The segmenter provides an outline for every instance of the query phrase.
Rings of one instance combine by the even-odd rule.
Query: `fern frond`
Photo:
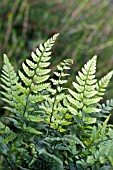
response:
[[[62,88],[60,86],[66,83],[67,81],[68,80],[64,79],[65,77],[69,75],[69,74],[64,73],[65,70],[70,69],[70,65],[74,62],[72,60],[68,59],[64,60],[62,61],[64,62],[62,62],[58,65],[57,66],[58,71],[57,72],[53,72],[54,74],[55,75],[59,78],[57,80],[52,78],[51,80],[54,86],[55,85],[56,85],[58,89],[59,87]]]
[[[0,92],[4,97],[1,99],[3,100],[12,106],[14,106],[16,101],[15,97],[19,95],[20,93],[20,91],[16,85],[17,82],[19,78],[18,77],[14,70],[14,68],[10,63],[8,58],[4,53],[4,63],[1,76],[1,81],[4,83],[0,85],[5,91],[4,92],[2,91]]]
[[[98,96],[103,96],[105,94],[106,88],[109,82],[113,75],[113,71],[110,72],[105,76],[98,82],[97,81],[96,88],[96,90],[99,92],[95,95]]]
[[[24,83],[26,86],[31,87],[33,82],[36,86],[38,82],[38,84],[46,81],[47,79],[48,81],[49,75],[47,75],[50,71],[50,69],[44,69],[47,68],[50,64],[51,63],[47,61],[50,60],[51,51],[50,51],[58,35],[57,33],[56,35],[55,35],[42,45],[42,43],[36,50],[36,55],[33,51],[31,55],[33,60],[33,61],[28,60],[30,59],[26,59],[26,64],[24,63],[22,64],[23,70],[26,73],[24,74],[20,71],[19,70],[19,75],[21,79]]]
[[[96,71],[96,62],[97,56],[94,56],[92,59],[87,62],[82,69],[82,72],[78,72],[78,76],[76,76],[77,82],[76,84],[74,81],[73,85],[77,92],[79,92],[83,93],[83,99],[84,97],[88,98],[92,98],[90,97],[95,96],[95,84],[97,80],[93,78],[95,78],[95,75],[94,75]],[[89,94],[90,91],[90,96]]]
[[[21,95],[19,96],[23,101],[23,96],[24,94],[24,99],[26,102],[25,106],[24,107],[23,116],[25,112],[28,111],[29,105],[29,103],[36,103],[42,101],[42,99],[41,95],[36,97],[35,93],[36,94],[39,95],[39,92],[43,91],[43,90],[48,88],[50,85],[50,83],[46,83],[46,82],[49,78],[49,77],[48,73],[50,73],[51,69],[46,68],[49,66],[50,62],[48,62],[50,59],[51,51],[50,51],[58,35],[57,33],[56,35],[55,35],[44,43],[42,46],[42,44],[36,49],[36,53],[32,52],[31,55],[33,61],[29,60],[31,59],[27,59],[25,60],[27,61],[22,64],[23,72],[21,71],[17,72],[19,73],[19,76],[23,84],[24,82],[25,86],[22,87],[21,82],[20,82],[16,84],[20,91],[21,91]],[[34,100],[33,98],[34,96]],[[34,107],[33,105],[32,107]],[[31,108],[30,110],[32,110]]]
[[[36,103],[38,103],[44,100],[48,97],[48,95],[43,93],[43,95],[41,92],[46,89],[50,86],[50,83],[46,83],[49,78],[49,74],[51,70],[51,69],[46,68],[50,65],[49,59],[50,61],[51,55],[51,49],[54,44],[55,41],[58,36],[58,34],[56,34],[42,45],[42,44],[36,49],[36,53],[32,52],[31,57],[32,55],[32,62],[30,59],[26,59],[26,61],[22,63],[22,65],[23,71],[18,70],[19,78],[17,75],[14,70],[13,66],[10,64],[9,60],[5,54],[4,57],[4,64],[2,74],[3,72],[2,77],[1,79],[3,83],[1,86],[7,92],[1,92],[3,96],[5,96],[6,97],[2,98],[4,101],[13,106],[12,108],[8,107],[5,107],[9,110],[14,113],[19,117],[21,117],[21,120],[19,120],[20,124],[21,127],[25,118],[29,125],[35,118],[33,117],[29,117],[30,113],[34,111],[36,107]],[[34,128],[30,126],[26,128],[26,123],[25,126],[24,130],[30,133],[39,134],[43,133]],[[36,118],[35,123],[36,122],[40,121]],[[42,120],[41,117],[40,120]]]
[[[76,110],[75,113],[76,116],[77,112],[80,116],[79,112],[80,110],[85,112],[88,113],[99,111],[101,110],[95,108],[89,107],[94,104],[96,104],[99,100],[100,102],[101,97],[95,97],[98,92],[96,89],[96,84],[97,80],[95,79],[96,65],[97,56],[95,56],[85,64],[81,71],[78,72],[78,76],[76,76],[76,78],[77,82],[73,82],[73,84],[75,91],[74,91],[70,89],[69,90],[70,95],[67,96],[68,101],[72,104],[72,107],[70,106],[68,107],[70,112],[73,114],[74,114],[74,110]],[[73,109],[71,108],[73,107]]]
[[[50,128],[56,129],[61,132],[63,132],[67,130],[62,127],[71,124],[69,123],[72,123],[67,121],[68,117],[66,118],[65,116],[68,110],[67,108],[63,106],[62,101],[64,100],[65,96],[66,95],[62,92],[67,88],[64,88],[63,85],[68,81],[64,78],[70,74],[65,73],[66,68],[67,69],[70,69],[70,65],[72,64],[72,60],[67,59],[60,63],[57,67],[57,71],[54,72],[54,75],[57,76],[56,79],[52,78],[51,81],[54,86],[50,86],[47,90],[49,91],[51,95],[47,98],[45,104],[43,104],[40,106],[39,107],[44,110],[49,117],[47,116],[46,120],[49,125]]]
[[[66,119],[65,118],[65,114],[67,113],[67,109],[59,102],[62,102],[65,97],[64,93],[62,91],[66,89],[62,87],[67,81],[66,79],[65,81],[65,77],[69,75],[70,74],[65,73],[65,70],[70,69],[70,65],[74,62],[71,60],[67,59],[60,63],[57,67],[58,71],[53,73],[57,76],[58,79],[57,80],[53,79],[51,79],[52,83],[56,86],[56,89],[54,89],[54,97],[52,105],[52,111],[50,117],[50,121],[51,127],[56,129],[60,131],[60,132],[64,132],[66,130],[60,126],[67,125],[71,123],[69,121],[68,123]]]
[[[100,104],[98,105],[101,110],[101,115],[102,113],[104,118],[105,114],[111,113],[110,112],[113,108],[113,99],[109,100],[107,100],[106,103]],[[102,118],[102,115],[101,116]]]

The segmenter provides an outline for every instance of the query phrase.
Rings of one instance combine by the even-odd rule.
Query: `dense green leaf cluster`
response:
[[[13,126],[9,126],[7,122],[0,122],[0,156],[2,165],[0,168],[2,170],[8,169],[15,170],[33,170],[37,169],[42,170],[87,170],[91,169],[94,170],[110,170],[113,165],[113,126],[108,123],[110,116],[110,112],[113,107],[113,99],[109,100],[104,104],[99,103],[102,99],[108,84],[113,74],[113,71],[110,72],[99,81],[95,78],[97,56],[95,56],[87,62],[77,74],[75,82],[73,82],[73,89],[69,89],[66,85],[67,81],[68,71],[70,68],[73,61],[69,59],[64,60],[57,66],[57,70],[54,72],[49,68],[51,56],[51,49],[55,42],[59,34],[55,34],[55,35],[37,48],[36,52],[32,52],[31,58],[25,60],[22,64],[22,70],[20,70],[16,73],[7,56],[4,54],[4,63],[1,76],[2,98],[7,104],[4,108],[9,111],[10,115],[4,118]]]

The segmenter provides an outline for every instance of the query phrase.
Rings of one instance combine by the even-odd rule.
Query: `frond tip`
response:
[[[46,68],[50,65],[49,59],[50,61],[51,55],[50,57],[51,53],[51,49],[55,42],[55,41],[57,38],[59,34],[55,34],[52,38],[48,39],[44,44],[40,44],[38,48],[37,47],[36,52],[32,52],[31,55],[33,61],[29,60],[31,59],[26,59],[26,63],[25,61],[22,65],[23,69],[23,72],[19,71],[19,76],[21,80],[25,85],[26,86],[30,87],[30,88],[36,85],[37,87],[38,85],[36,84],[43,83],[47,80],[48,80],[49,76],[48,73],[50,73],[51,69]]]
[[[110,71],[107,75],[102,78],[101,79],[96,85],[97,92],[98,90],[97,96],[103,96],[105,94],[106,88],[107,87],[109,82],[110,82],[110,78],[111,79],[113,75],[113,71]]]

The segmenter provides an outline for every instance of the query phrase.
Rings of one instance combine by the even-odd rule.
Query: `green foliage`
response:
[[[17,169],[24,170],[46,170],[44,169],[53,170],[75,170],[73,169],[81,170],[86,169],[99,170],[97,169],[106,170],[110,170],[113,166],[113,126],[108,123],[111,115],[110,112],[113,107],[113,99],[107,100],[105,104],[100,103],[110,80],[113,74],[113,71],[110,72],[99,81],[95,78],[97,56],[95,56],[87,62],[77,74],[76,79],[73,83],[73,89],[68,88],[67,83],[70,69],[73,62],[71,59],[66,59],[57,65],[56,71],[53,71],[49,68],[51,56],[51,49],[55,42],[59,34],[55,34],[55,35],[37,48],[36,51],[31,53],[31,58],[25,60],[22,64],[22,70],[20,70],[16,73],[13,66],[10,63],[8,57],[4,54],[4,63],[1,75],[1,89],[2,100],[6,103],[5,110],[8,110],[9,115],[4,119],[8,122],[0,122],[0,146],[1,170],[9,169],[13,170]]]

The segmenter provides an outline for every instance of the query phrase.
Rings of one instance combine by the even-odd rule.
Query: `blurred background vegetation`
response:
[[[74,60],[74,63],[72,67],[71,74],[69,82],[74,81],[76,73],[83,65],[86,61],[94,55],[98,55],[98,72],[97,77],[105,75],[109,70],[113,69],[113,5],[113,1],[109,0],[1,0],[0,3],[0,73],[2,68],[3,60],[3,53],[6,53],[10,59],[11,63],[15,66],[15,69],[19,68],[21,63],[26,57],[30,56],[31,51],[35,49],[39,44],[43,42],[56,33],[60,32],[60,36],[53,49],[53,53],[51,69],[55,70],[55,65],[65,58],[70,58]],[[113,97],[113,79],[106,94],[106,98]],[[4,104],[0,102],[0,108]],[[0,109],[2,113],[4,112]]]

